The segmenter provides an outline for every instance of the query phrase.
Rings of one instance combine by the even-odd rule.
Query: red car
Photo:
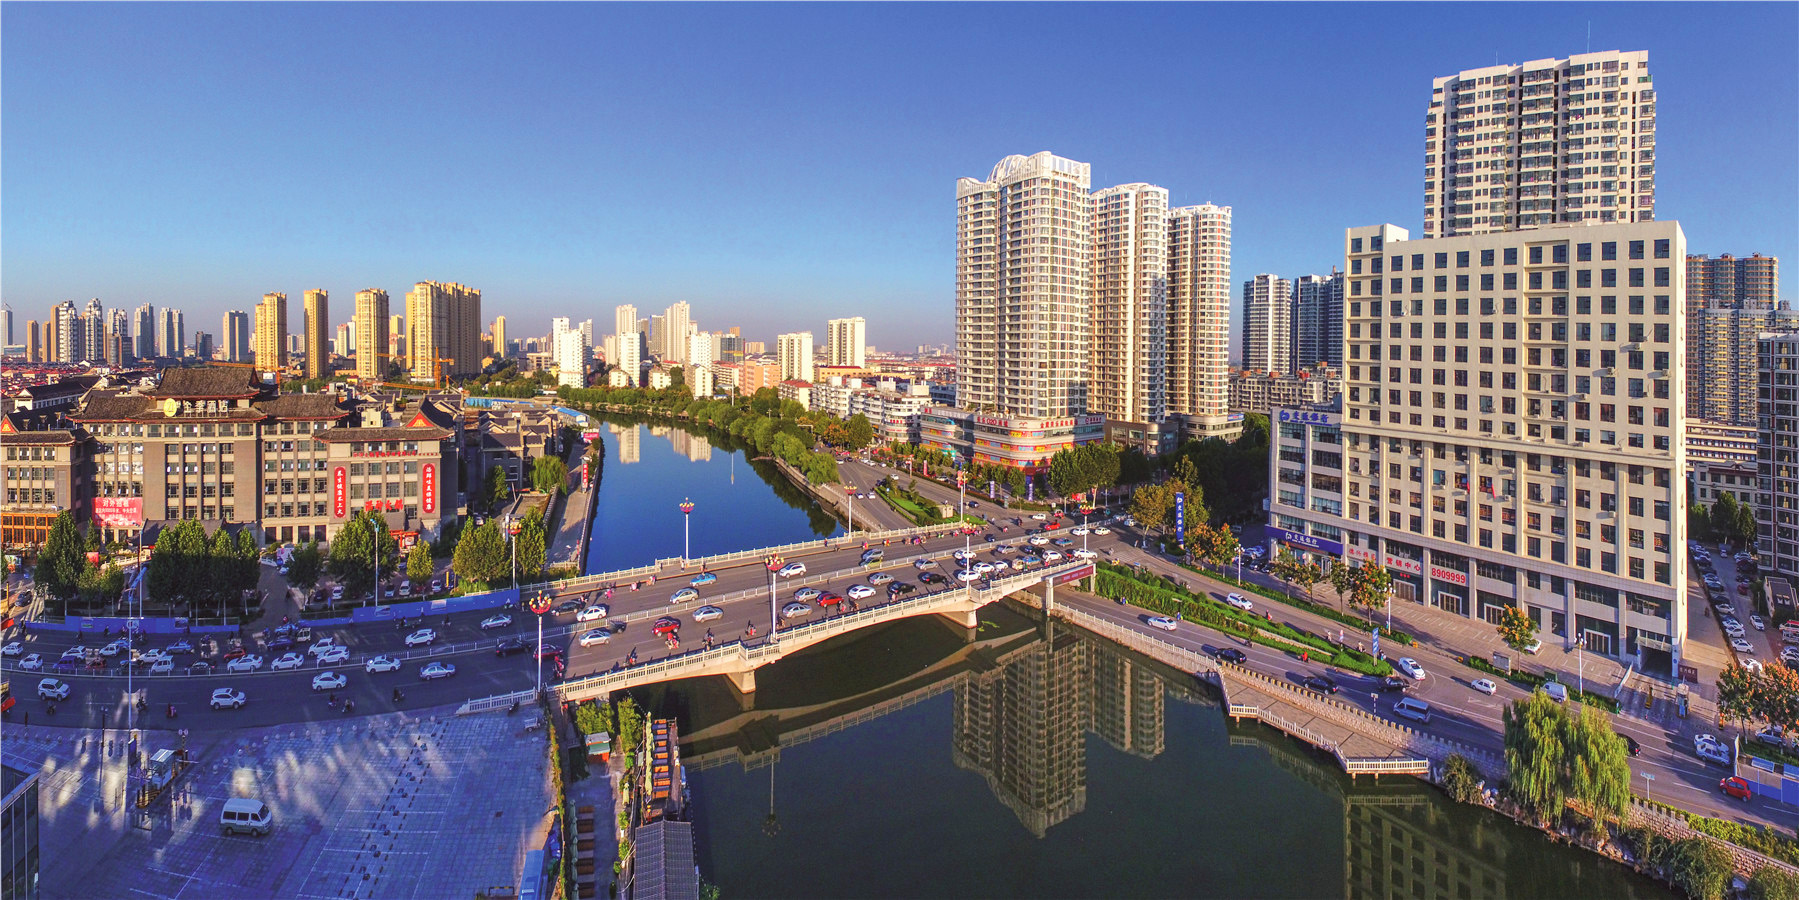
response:
[[[681,622],[677,619],[667,616],[657,619],[652,628],[653,633],[660,636],[668,635],[676,633],[680,629]]]
[[[1720,789],[1729,796],[1747,801],[1751,799],[1753,794],[1746,780],[1740,777],[1732,776],[1721,779],[1719,783]]]
[[[818,598],[818,602],[822,605],[834,605],[842,602],[843,597],[835,592],[826,591]]]
[[[223,661],[228,662],[246,655],[247,651],[241,647],[229,649],[222,656]]]

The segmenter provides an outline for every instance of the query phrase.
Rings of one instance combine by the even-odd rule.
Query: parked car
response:
[[[311,682],[311,689],[315,692],[336,690],[347,686],[347,677],[341,673],[333,672],[323,672],[316,675]]]
[[[1427,676],[1424,668],[1415,660],[1409,657],[1402,657],[1395,664],[1395,668],[1415,680],[1422,680]]]
[[[1772,726],[1768,726],[1757,732],[1754,736],[1754,740],[1775,747],[1786,747],[1786,739],[1779,728]]]
[[[423,680],[431,680],[453,676],[456,671],[456,666],[445,662],[435,661],[422,666],[419,677]]]
[[[1542,647],[1541,641],[1533,639],[1530,643],[1521,648],[1524,653],[1536,655]]]
[[[1475,690],[1484,694],[1491,695],[1495,695],[1497,690],[1497,686],[1495,682],[1487,678],[1478,678],[1470,682],[1470,687]]]
[[[247,698],[244,692],[227,687],[215,689],[210,697],[209,704],[213,710],[232,709],[240,709],[245,705]]]
[[[1743,637],[1738,637],[1732,636],[1729,642],[1732,649],[1739,653],[1750,654],[1754,654],[1754,646]]]
[[[480,624],[480,630],[488,630],[508,627],[512,625],[513,621],[509,614],[501,613],[489,617],[483,620]]]
[[[1166,616],[1152,616],[1147,619],[1148,624],[1159,629],[1172,632],[1177,629],[1177,622],[1174,618]]]

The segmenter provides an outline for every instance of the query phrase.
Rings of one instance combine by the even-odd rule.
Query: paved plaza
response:
[[[188,744],[196,762],[171,793],[142,813],[125,802],[123,733],[7,725],[2,753],[9,766],[42,772],[41,821],[42,885],[45,898],[145,897],[418,898],[468,897],[487,887],[516,885],[524,852],[542,845],[554,813],[544,732],[524,730],[529,718],[496,713],[456,718],[449,708],[432,715],[401,714],[193,735]],[[272,808],[275,826],[268,838],[221,835],[219,809],[231,797],[259,798]],[[152,741],[170,741],[169,732],[154,732]]]

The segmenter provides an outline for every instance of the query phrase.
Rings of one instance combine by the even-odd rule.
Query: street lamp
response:
[[[768,570],[770,579],[770,616],[769,643],[776,643],[777,629],[777,612],[776,573],[782,565],[782,557],[777,554],[772,554],[765,558],[765,564]]]
[[[683,514],[683,523],[684,527],[683,536],[683,568],[685,568],[690,557],[690,516],[695,504],[689,499],[685,499],[678,505]]]
[[[517,537],[522,529],[521,523],[515,518],[508,516],[506,522],[511,549],[512,583],[515,589],[518,585],[517,546]]]
[[[1083,515],[1082,535],[1083,539],[1083,550],[1088,550],[1088,517],[1095,507],[1089,500],[1083,499],[1079,508]]]
[[[543,641],[542,635],[544,615],[551,609],[551,599],[546,592],[542,592],[530,601],[528,608],[537,615],[537,643],[533,650],[536,670],[536,691],[537,695],[542,695]]]

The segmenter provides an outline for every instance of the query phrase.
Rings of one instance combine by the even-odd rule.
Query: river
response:
[[[699,868],[728,897],[1092,897],[1669,898],[1669,891],[1597,856],[1558,844],[1488,811],[1456,804],[1412,778],[1354,784],[1329,759],[1269,728],[1229,725],[1207,685],[1076,628],[1042,622],[1022,607],[991,606],[973,633],[938,616],[915,618],[846,635],[757,671],[757,693],[741,697],[721,678],[689,680],[633,691],[640,704],[679,720],[692,797]],[[590,571],[679,555],[679,500],[695,499],[695,555],[828,534],[837,525],[768,469],[765,480],[738,460],[737,482],[729,482],[727,448],[712,444],[710,461],[694,462],[693,435],[619,422],[630,438],[609,431],[596,534],[613,536],[589,558]]]

